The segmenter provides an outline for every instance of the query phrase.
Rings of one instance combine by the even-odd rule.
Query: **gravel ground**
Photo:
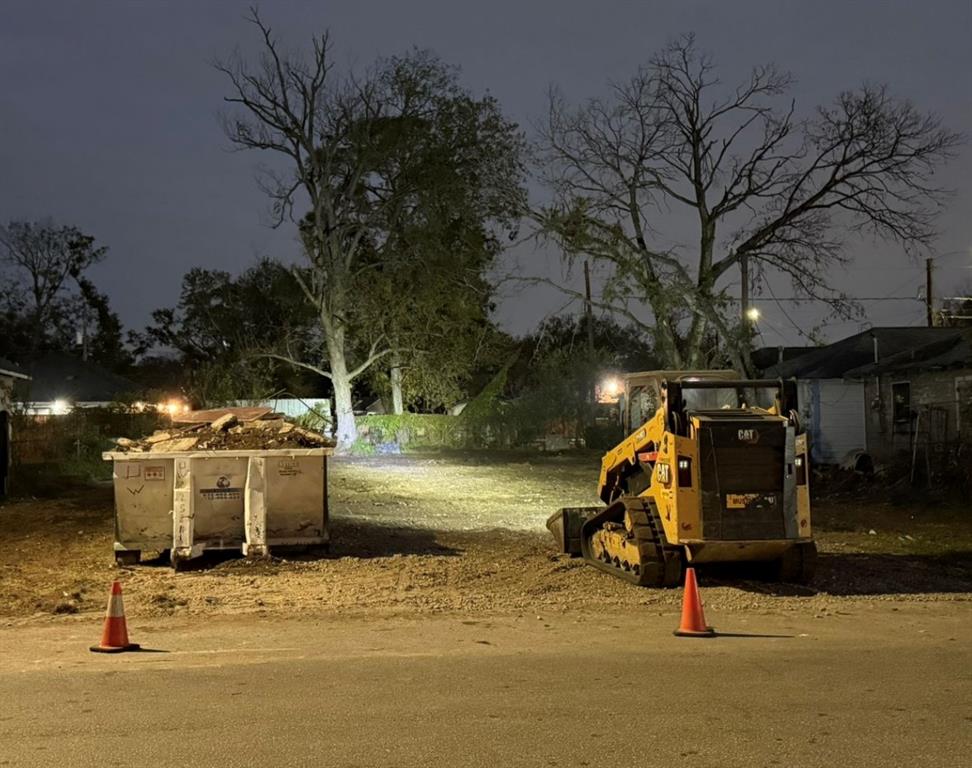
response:
[[[25,621],[65,621],[103,611],[109,583],[114,577],[123,580],[128,616],[133,619],[169,615],[319,613],[383,615],[448,612],[537,614],[627,606],[651,606],[663,613],[678,611],[679,591],[638,589],[557,553],[542,524],[557,507],[593,504],[599,458],[592,453],[562,456],[506,456],[392,457],[334,460],[331,473],[332,549],[330,556],[305,555],[259,562],[208,556],[195,570],[176,574],[161,560],[122,570],[114,566],[112,551],[112,503],[110,487],[68,492],[55,500],[22,500],[0,505],[0,623],[15,624]],[[750,579],[752,573],[721,569],[700,572],[707,607],[717,611],[803,611],[820,618],[860,609],[871,601],[948,601],[966,606],[972,597],[972,523],[966,511],[916,505],[896,506],[845,498],[817,503],[814,515],[821,554],[817,579],[811,589]]]

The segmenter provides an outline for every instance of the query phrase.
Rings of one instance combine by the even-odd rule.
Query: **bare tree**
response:
[[[354,293],[371,265],[370,219],[379,215],[384,202],[369,195],[366,186],[374,128],[384,113],[374,81],[336,76],[332,69],[328,33],[314,37],[311,60],[282,52],[269,27],[253,8],[248,18],[262,36],[262,54],[251,63],[236,55],[215,67],[229,78],[233,93],[224,100],[238,108],[235,114],[225,118],[224,127],[231,142],[240,148],[272,152],[284,159],[285,172],[264,171],[260,185],[272,199],[275,224],[299,220],[300,235],[309,270],[293,270],[301,291],[316,309],[326,349],[326,362],[278,355],[274,356],[329,379],[333,387],[338,445],[347,448],[356,438],[351,386],[354,380],[390,351],[382,338],[356,339]],[[353,349],[365,349],[358,359],[349,359]]]
[[[932,173],[956,149],[962,137],[945,129],[937,118],[892,98],[884,87],[868,86],[841,94],[832,106],[819,108],[811,119],[796,120],[794,103],[785,96],[793,80],[773,66],[758,67],[734,90],[721,87],[710,58],[697,52],[692,35],[671,44],[628,82],[612,86],[610,97],[572,108],[554,91],[540,137],[545,178],[555,194],[553,204],[537,213],[543,232],[560,242],[568,254],[588,255],[609,266],[612,274],[602,304],[637,320],[632,302],[646,303],[652,309],[655,344],[666,365],[700,368],[710,362],[714,340],[726,347],[736,365],[748,369],[748,335],[729,314],[726,275],[746,258],[756,282],[774,272],[788,275],[799,295],[827,302],[838,312],[847,312],[851,302],[827,280],[830,268],[846,260],[847,235],[865,231],[913,251],[930,245],[945,192],[933,184]],[[667,218],[692,220],[697,240],[690,246],[672,245],[662,230]]]

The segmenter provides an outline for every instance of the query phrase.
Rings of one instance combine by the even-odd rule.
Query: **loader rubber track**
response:
[[[638,586],[655,587],[673,587],[681,583],[681,549],[667,545],[659,516],[651,500],[635,496],[623,496],[609,505],[602,511],[587,519],[581,527],[581,547],[582,555],[588,564]],[[593,552],[592,537],[606,523],[619,523],[623,521],[626,511],[635,525],[630,537],[636,544],[639,555],[639,563],[619,563],[597,557]]]

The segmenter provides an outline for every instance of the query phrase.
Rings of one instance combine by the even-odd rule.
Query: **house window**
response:
[[[910,382],[900,382],[891,384],[893,411],[893,420],[896,424],[910,422],[911,416],[911,397]]]

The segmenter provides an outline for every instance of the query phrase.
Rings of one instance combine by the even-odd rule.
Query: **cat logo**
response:
[[[222,474],[217,480],[216,485],[218,489],[225,489],[230,487],[230,481],[228,477]]]
[[[755,429],[750,428],[746,429],[738,429],[737,436],[739,441],[750,444],[754,444],[758,442],[759,438],[759,432]]]

